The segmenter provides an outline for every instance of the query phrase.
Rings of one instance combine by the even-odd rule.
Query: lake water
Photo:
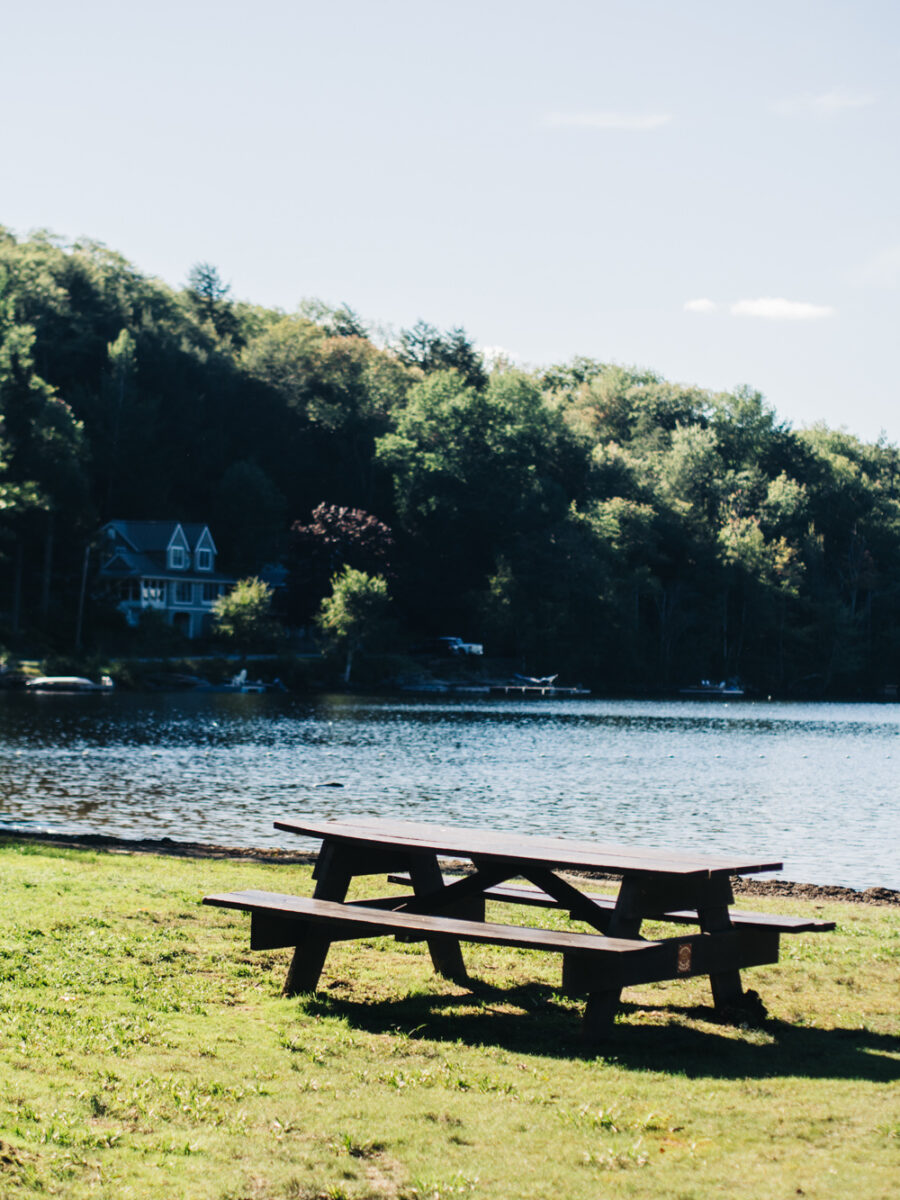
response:
[[[271,829],[274,817],[303,813],[335,818],[356,814],[382,815],[696,850],[760,854],[783,861],[785,878],[808,882],[900,888],[900,705],[610,701],[418,700],[348,696],[295,697],[215,694],[42,696],[0,692],[0,827],[157,837],[251,846],[299,846],[305,843]]]

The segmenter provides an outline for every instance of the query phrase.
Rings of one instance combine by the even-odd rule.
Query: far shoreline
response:
[[[156,838],[127,838],[110,835],[74,832],[62,833],[33,830],[0,829],[0,843],[37,843],[75,849],[127,854],[151,854],[193,859],[224,859],[290,864],[312,864],[318,855],[311,851],[294,851],[277,848],[239,847],[189,841],[179,841],[168,837]],[[840,885],[823,885],[776,879],[760,879],[737,877],[732,880],[733,891],[738,895],[785,897],[816,903],[836,901],[862,904],[900,907],[900,890],[875,886],[860,890]],[[608,876],[594,876],[598,878],[612,878]]]

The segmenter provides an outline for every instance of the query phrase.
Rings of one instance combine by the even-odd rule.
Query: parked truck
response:
[[[445,636],[437,639],[442,651],[455,657],[482,656],[484,648],[482,644],[464,642],[459,636]]]

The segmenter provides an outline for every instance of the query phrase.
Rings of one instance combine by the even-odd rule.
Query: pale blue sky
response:
[[[565,360],[576,353],[654,368],[672,379],[720,389],[750,383],[794,426],[822,419],[863,436],[900,441],[896,343],[900,312],[900,206],[898,200],[900,5],[892,0],[734,0],[481,0],[347,0],[339,5],[286,0],[124,3],[2,0],[0,100],[5,117],[0,173],[0,221],[20,234],[44,226],[67,238],[91,236],[122,252],[140,268],[179,285],[194,261],[213,261],[239,298],[292,310],[304,296],[350,305],[370,321],[399,328],[422,318],[443,327],[462,323],[481,346],[505,348],[526,365]]]

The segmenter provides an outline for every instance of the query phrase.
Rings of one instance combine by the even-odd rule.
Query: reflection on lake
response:
[[[900,887],[900,826],[896,766],[900,759],[900,705],[604,701],[418,701],[350,696],[294,697],[216,694],[44,696],[3,693],[0,697],[0,826],[196,840],[234,845],[299,845],[297,840],[271,829],[275,816],[309,813],[328,818],[363,813],[684,848],[759,853],[784,860],[787,879],[854,886]]]

